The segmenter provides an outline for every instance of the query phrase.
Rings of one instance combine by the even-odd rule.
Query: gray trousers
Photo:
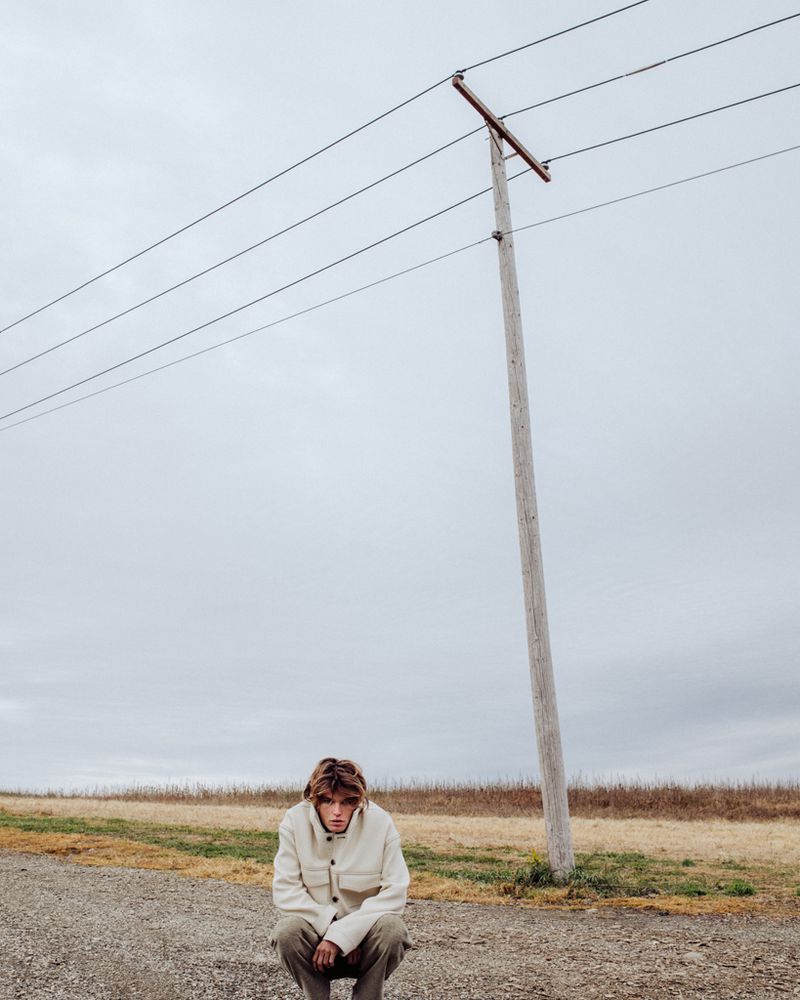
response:
[[[347,965],[343,955],[338,955],[333,968],[329,973],[319,973],[312,966],[312,957],[321,939],[312,926],[301,917],[289,916],[280,920],[272,930],[270,941],[284,969],[292,976],[307,1000],[329,1000],[331,978],[357,978],[352,993],[354,1000],[382,1000],[385,982],[400,962],[411,944],[404,922],[397,915],[382,915],[375,923],[360,944],[361,958],[357,965]]]

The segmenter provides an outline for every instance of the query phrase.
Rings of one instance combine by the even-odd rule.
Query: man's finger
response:
[[[333,967],[338,951],[335,946],[325,942],[321,942],[317,947],[312,958],[312,965],[315,971],[322,972]]]

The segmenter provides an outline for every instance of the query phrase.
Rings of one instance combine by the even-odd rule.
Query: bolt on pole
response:
[[[485,119],[489,132],[496,227],[494,234],[498,247],[506,345],[516,499],[528,641],[529,661],[548,853],[551,869],[558,879],[564,877],[575,867],[546,606],[539,526],[535,489],[528,395],[520,305],[503,145],[505,140],[543,180],[550,181],[550,174],[464,84],[462,74],[455,74],[453,85]]]

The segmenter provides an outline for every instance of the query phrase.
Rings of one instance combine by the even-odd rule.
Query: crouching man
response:
[[[389,814],[367,799],[365,779],[357,763],[331,757],[319,761],[306,786],[302,802],[288,810],[279,828],[279,849],[274,862],[273,900],[282,917],[272,931],[271,944],[283,965],[309,1000],[329,1000],[331,978],[355,977],[352,997],[361,1000],[381,1000],[385,981],[402,959],[411,942],[402,918],[410,876],[401,852],[399,835]]]

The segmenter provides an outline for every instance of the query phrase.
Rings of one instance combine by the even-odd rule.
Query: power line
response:
[[[463,252],[490,241],[494,238],[490,236],[427,260],[303,309],[215,344],[209,346],[161,365],[53,407],[1,428],[0,431],[10,429],[102,394],[116,388],[121,387],[238,341],[340,301]]]
[[[164,342],[116,364],[104,370],[48,395],[0,416],[0,420],[10,417],[82,385],[174,342],[208,327],[274,295],[340,264],[408,231],[456,208],[489,190],[485,189],[477,193],[413,224],[362,248],[355,252],[310,273],[290,283],[272,291],[209,321]],[[624,135],[543,160],[544,164],[610,145],[715,113],[724,110],[739,106],[799,87],[800,83],[791,85],[676,120],[633,133]],[[111,321],[107,320],[102,323],[71,338],[66,343]],[[60,344],[42,352],[37,358],[57,348]],[[467,136],[462,136],[449,144],[454,144]],[[441,150],[436,150],[422,158],[434,155]],[[130,312],[140,306],[134,306],[125,312]],[[165,291],[152,298],[159,298]]]
[[[104,375],[217,323],[333,268],[414,229],[459,207],[490,191],[489,186],[443,209],[442,209],[328,264],[208,321],[96,373],[7,413],[0,415],[0,420],[8,418],[65,393]]]
[[[483,126],[479,127],[428,153],[319,210],[222,260],[103,320],[48,348],[21,361],[0,372],[0,378],[121,318],[192,282],[316,218],[447,149],[480,131]],[[657,62],[544,100],[501,116],[507,118],[566,99],[646,71],[705,51],[799,17],[799,12],[752,28],[661,60]],[[548,36],[522,47],[538,44],[556,36]]]
[[[794,151],[800,150],[800,144],[774,151],[675,181],[660,185],[627,195],[622,196],[577,210],[556,216],[537,222],[515,228],[511,232],[516,233],[577,216],[603,208],[671,188],[696,180],[708,177]],[[530,172],[526,170],[521,173]]]
[[[0,372],[0,377],[10,373],[63,347],[139,309],[233,261],[318,217],[413,167],[448,149],[483,129],[482,125],[345,196],[317,211],[271,234],[265,238],[131,306],[15,364]]]
[[[4,333],[100,280],[208,219],[326,152],[428,94],[452,78],[452,73],[434,83],[285,168],[147,246],[33,310],[0,329],[0,333]],[[531,47],[626,11],[650,0],[638,0],[636,2],[572,26],[495,56],[466,68],[464,72],[503,58],[523,49]]]
[[[571,91],[557,97],[544,100],[501,116],[501,119],[515,116],[547,105],[571,96],[575,96],[653,69],[708,50],[796,18],[800,17],[800,13],[795,13],[698,47],[692,49],[638,68]]]
[[[601,21],[646,3],[649,0],[638,0],[625,6],[598,16],[531,42],[517,47],[467,67],[460,71],[464,73],[506,57],[547,41],[560,37],[578,29]]]
[[[147,246],[116,264],[108,268],[18,319],[0,330],[3,333],[89,286],[102,278],[107,276],[192,228],[305,164],[427,94],[451,78],[447,77],[435,83],[327,144],[310,154],[197,218]]]
[[[698,113],[652,127],[577,149],[568,153],[557,155],[541,161],[544,165],[563,159],[634,138],[679,124],[694,120],[725,110],[740,106],[800,87],[800,82],[790,85]]]
[[[490,241],[493,237],[485,237],[479,240],[437,256],[286,316],[176,359],[172,361],[63,403],[0,428],[0,432],[19,426],[159,372],[314,311],[461,253]],[[653,187],[515,228],[510,232],[514,234],[567,219],[712,176],[794,151],[800,150],[800,143],[701,173]],[[527,173],[527,169],[510,176],[510,181]]]

